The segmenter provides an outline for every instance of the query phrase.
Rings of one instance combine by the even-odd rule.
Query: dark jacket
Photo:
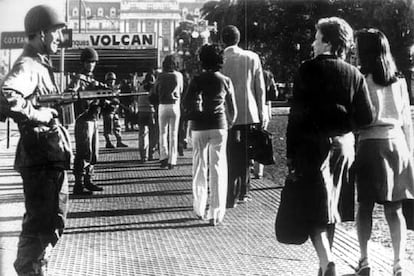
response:
[[[368,92],[364,77],[357,68],[334,56],[330,55],[321,55],[313,59],[304,62],[301,66],[294,83],[293,99],[292,99],[287,130],[287,157],[290,158],[294,157],[299,145],[316,142],[311,138],[320,135],[327,137],[343,134],[357,129],[372,122],[373,118],[373,108],[368,97]],[[313,148],[309,148],[310,151],[317,150],[315,143]],[[309,152],[310,156],[316,157],[313,152]]]
[[[218,72],[204,72],[193,78],[190,83],[187,91],[183,99],[183,105],[184,109],[192,109],[191,105],[196,104],[196,98],[199,97],[202,112],[195,118],[191,119],[191,124],[192,130],[223,129],[227,129],[227,124],[225,110],[225,99],[230,92],[231,86],[231,79]]]

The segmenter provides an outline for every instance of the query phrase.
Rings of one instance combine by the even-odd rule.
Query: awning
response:
[[[99,61],[94,72],[96,79],[102,81],[105,74],[110,71],[114,72],[117,75],[118,79],[124,78],[128,78],[129,74],[133,74],[135,72],[141,73],[146,72],[151,68],[156,68],[157,64],[157,49],[96,49],[99,56]],[[80,60],[81,49],[67,49],[65,52],[65,73],[75,73],[79,71],[81,67]],[[51,55],[53,64],[56,69],[60,69],[60,54]]]

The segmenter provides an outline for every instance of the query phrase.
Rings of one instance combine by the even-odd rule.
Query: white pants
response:
[[[178,132],[180,113],[180,105],[178,101],[176,104],[160,104],[158,112],[159,118],[159,140],[160,160],[168,159],[168,163],[172,165],[176,165],[177,161],[178,149]]]
[[[212,130],[192,131],[193,155],[193,164],[192,168],[193,174],[193,207],[196,214],[204,217],[208,195],[208,189],[209,185],[211,197],[209,209],[207,213],[207,219],[213,219],[220,223],[223,220],[226,208],[227,188],[227,159],[226,155],[227,129],[210,129]]]

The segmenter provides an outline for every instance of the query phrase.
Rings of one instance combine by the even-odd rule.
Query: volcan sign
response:
[[[155,48],[156,44],[155,33],[95,33],[79,34],[73,33],[72,48],[80,48],[91,47],[100,49],[105,48],[128,49],[140,49]]]

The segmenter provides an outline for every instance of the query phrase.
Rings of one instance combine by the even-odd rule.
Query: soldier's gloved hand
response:
[[[53,119],[58,117],[58,113],[55,109],[46,107],[42,107],[38,109],[37,109],[33,117],[33,120],[37,121],[37,122],[45,124],[49,124],[52,120]]]

